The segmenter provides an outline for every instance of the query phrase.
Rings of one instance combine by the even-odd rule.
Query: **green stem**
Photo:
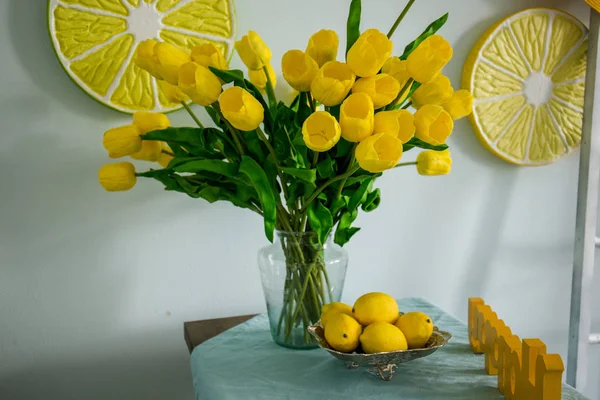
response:
[[[356,148],[358,145],[358,143],[355,143],[351,150],[350,157],[347,168],[347,171],[351,169],[354,165],[355,161],[355,152]],[[346,176],[342,181],[339,187],[336,195],[336,199],[340,198],[348,176]]]
[[[230,132],[236,147],[240,155],[244,155],[245,153],[242,144],[238,135],[237,129],[232,126],[227,119],[223,116],[218,102],[214,102],[211,106],[220,116],[222,121],[223,121]]]
[[[401,107],[401,109],[405,109],[409,108],[412,104],[413,103],[409,101],[408,103]]]
[[[386,106],[385,110],[389,110],[393,108],[398,102],[402,97],[405,91],[411,87],[414,80],[411,78],[409,78],[403,87],[399,92],[396,98],[387,106]]]
[[[356,172],[359,169],[358,165],[351,168],[345,173],[330,179],[323,184],[318,188],[312,194],[305,203],[300,211],[301,213],[305,211],[310,203],[328,186],[336,182],[341,180],[346,179]]]
[[[277,173],[279,177],[286,201],[287,201],[289,197],[287,181],[286,180],[281,169],[274,150],[265,134],[259,126],[256,130],[259,137],[263,142],[267,148],[273,159],[276,167]]]
[[[189,106],[184,102],[181,102],[181,103],[188,113],[200,128],[204,129],[204,126],[193,112]]]
[[[400,163],[393,167],[396,168],[404,166],[413,165],[417,165],[417,163],[415,160],[414,162],[410,162]]]
[[[318,163],[319,156],[319,152],[315,151],[314,152],[313,156],[312,167],[310,168],[315,168]]]
[[[270,108],[273,110],[275,109],[277,105],[277,101],[276,96],[274,91],[274,87],[273,83],[270,78],[267,67],[263,66],[263,71],[266,77],[267,84],[266,85],[266,89],[269,101]]]
[[[387,35],[388,39],[391,38],[397,28],[415,1],[416,0],[409,0],[409,1],[403,10],[394,23]]]

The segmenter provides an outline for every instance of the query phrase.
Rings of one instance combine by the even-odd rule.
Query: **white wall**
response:
[[[182,321],[265,311],[255,258],[257,249],[265,243],[259,217],[226,204],[213,205],[163,191],[154,181],[141,181],[132,192],[117,195],[104,192],[96,181],[96,171],[107,159],[100,140],[105,129],[127,122],[128,117],[98,105],[72,84],[56,61],[47,36],[44,0],[1,0],[0,9],[0,399],[193,399],[187,352],[182,338]],[[379,182],[384,197],[379,210],[358,220],[363,229],[348,247],[351,259],[344,298],[350,302],[365,291],[384,290],[398,297],[424,296],[466,321],[467,297],[483,296],[520,335],[541,337],[552,351],[566,354],[578,160],[578,154],[547,167],[526,169],[510,166],[491,155],[477,142],[466,120],[459,122],[450,141],[455,163],[450,177],[424,178],[409,169],[390,172]],[[586,22],[589,14],[583,1],[499,0],[419,0],[396,34],[397,52],[432,20],[449,9],[452,16],[442,32],[455,47],[455,57],[446,72],[456,84],[468,50],[487,26],[504,15],[532,6],[545,5],[566,9]],[[238,0],[239,32],[256,29],[271,46],[276,60],[289,48],[303,48],[309,35],[324,26],[343,33],[348,0]],[[365,0],[364,27],[389,28],[404,2],[392,0]],[[595,350],[594,383],[586,389],[591,398],[599,398],[600,351]],[[171,117],[176,124],[191,124],[186,114],[180,112]],[[600,330],[600,318],[595,319],[595,328]],[[242,66],[236,57],[233,67]]]

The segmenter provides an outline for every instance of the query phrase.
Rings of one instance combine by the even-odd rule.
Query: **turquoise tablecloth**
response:
[[[320,349],[306,351],[290,350],[276,345],[271,339],[266,315],[260,315],[245,323],[229,330],[197,347],[192,353],[191,366],[197,399],[208,400],[329,399],[372,399],[435,400],[503,399],[496,386],[497,377],[485,375],[483,355],[474,355],[469,348],[466,325],[433,305],[421,299],[404,299],[399,301],[401,310],[414,310],[426,312],[441,329],[451,332],[454,336],[447,345],[430,356],[400,365],[391,381],[386,382],[368,373],[366,368],[350,370],[341,362]],[[586,399],[572,388],[564,385],[562,400]]]

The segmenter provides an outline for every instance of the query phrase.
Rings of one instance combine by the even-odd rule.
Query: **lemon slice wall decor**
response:
[[[62,66],[75,83],[93,98],[110,107],[129,114],[139,110],[166,112],[181,108],[181,104],[170,103],[164,95],[159,83],[145,71],[137,67],[132,59],[139,42],[148,39],[160,40],[188,50],[194,46],[208,41],[214,43],[228,57],[232,54],[235,35],[235,15],[232,0],[48,0],[48,26],[53,45]]]
[[[587,49],[587,29],[583,23],[571,15],[559,10],[542,8],[535,8],[516,13],[490,27],[476,43],[468,57],[463,71],[462,86],[473,93],[475,100],[473,113],[469,118],[479,140],[492,152],[501,158],[515,164],[529,166],[549,164],[570,153],[579,146],[581,137]]]

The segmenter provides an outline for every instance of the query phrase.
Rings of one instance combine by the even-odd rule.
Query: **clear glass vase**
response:
[[[340,300],[345,278],[348,260],[347,252],[334,243],[331,236],[321,245],[315,232],[295,232],[277,231],[274,243],[259,250],[258,259],[262,282],[269,318],[272,337],[277,344],[293,349],[308,349],[317,347],[317,343],[305,328],[319,321],[322,305]]]

